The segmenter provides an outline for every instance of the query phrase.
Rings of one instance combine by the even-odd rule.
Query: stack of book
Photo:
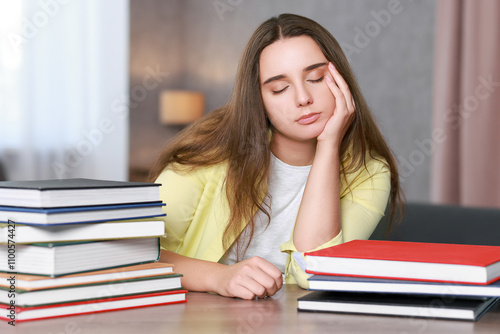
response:
[[[0,182],[0,318],[10,322],[31,320],[182,302],[186,301],[185,291],[181,286],[181,275],[174,273],[172,265],[158,262],[160,254],[160,237],[164,237],[164,222],[157,218],[165,215],[162,209],[165,204],[160,201],[159,184],[82,179],[57,180]]]
[[[307,265],[306,272],[314,275],[309,278],[309,289],[315,291],[298,299],[298,311],[319,311],[451,319],[476,321],[500,299],[500,246],[468,245],[370,240],[354,240],[337,246],[305,253]]]

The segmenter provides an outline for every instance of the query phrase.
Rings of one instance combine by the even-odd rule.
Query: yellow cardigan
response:
[[[162,248],[186,256],[203,260],[217,262],[221,259],[225,252],[222,246],[222,238],[224,230],[229,219],[229,207],[223,184],[226,174],[227,164],[219,164],[208,167],[201,167],[189,172],[179,172],[167,167],[157,179],[156,183],[161,183],[160,192],[161,199],[166,203],[163,211],[168,215],[164,217],[166,229],[166,236],[161,243]],[[351,185],[349,190],[341,176],[341,196],[340,200],[342,229],[340,233],[331,240],[315,249],[321,249],[355,239],[368,239],[384,213],[390,190],[390,172],[386,165],[380,161],[372,159],[367,155],[366,168],[348,176],[347,179]],[[297,251],[293,243],[293,234],[289,240],[281,245],[280,250],[288,254],[286,266],[285,279],[286,283],[296,283],[303,288],[308,288],[307,278],[310,276],[301,269],[292,254]]]

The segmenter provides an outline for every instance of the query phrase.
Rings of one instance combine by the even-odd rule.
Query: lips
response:
[[[311,114],[307,114],[300,117],[297,121],[299,124],[304,125],[310,124],[314,122],[320,117],[320,113],[309,113]]]

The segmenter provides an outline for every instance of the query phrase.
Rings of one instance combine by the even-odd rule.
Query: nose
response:
[[[303,85],[297,85],[296,88],[296,103],[297,107],[304,107],[309,105],[313,103],[313,99],[311,94],[307,88]]]

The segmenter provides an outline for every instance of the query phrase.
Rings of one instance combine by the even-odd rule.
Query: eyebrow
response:
[[[309,72],[320,67],[325,66],[329,63],[324,62],[322,63],[318,63],[310,65],[303,69],[303,72]],[[262,85],[265,85],[271,82],[276,81],[282,79],[286,77],[284,74],[280,74],[267,79]]]

